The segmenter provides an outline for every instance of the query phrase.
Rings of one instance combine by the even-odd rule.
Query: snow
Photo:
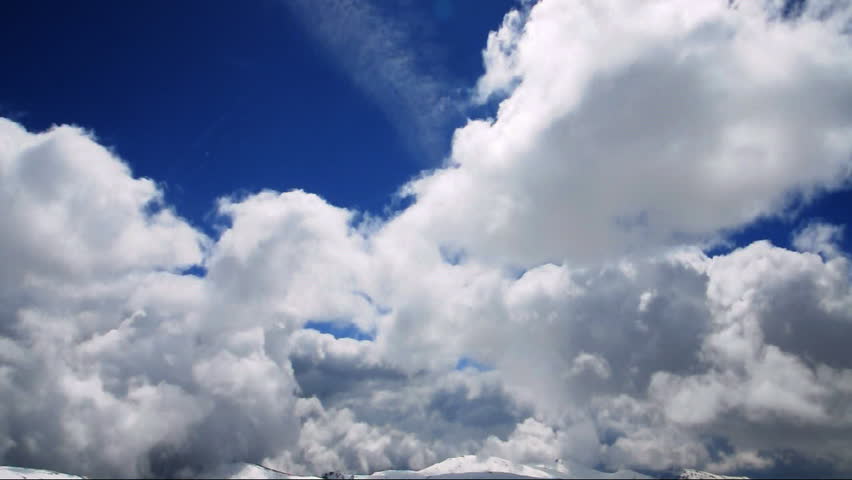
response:
[[[479,457],[472,454],[448,459],[418,471],[404,470],[390,470],[378,472],[368,475],[354,475],[355,479],[522,479],[548,478],[569,479],[577,478],[594,479],[648,479],[653,478],[630,470],[621,470],[612,473],[599,471],[573,462],[560,460],[550,465],[529,465],[514,463],[498,457]],[[250,463],[233,463],[221,465],[202,474],[197,478],[266,479],[319,479],[320,477],[293,474]],[[0,480],[9,479],[80,479],[84,477],[44,470],[4,466],[0,466]],[[686,468],[680,475],[680,479],[746,479],[749,477],[725,476]]]
[[[366,479],[422,479],[426,477],[414,471],[408,470],[388,470],[386,471],[381,471],[368,475],[355,475],[355,480]]]
[[[430,476],[425,478],[432,479],[508,479],[520,479],[543,478],[550,478],[548,477],[534,477],[502,472],[469,472],[465,473],[453,473]]]
[[[509,473],[526,477],[539,478],[553,478],[549,474],[539,469],[520,464],[516,464],[504,459],[496,457],[478,457],[474,455],[466,455],[466,456],[451,458],[418,471],[418,473],[426,477],[434,477],[440,475],[480,472]]]
[[[81,479],[86,477],[66,474],[47,470],[24,468],[9,466],[0,466],[0,479],[54,479],[58,480],[63,479]]]
[[[715,474],[703,471],[696,470],[692,469],[684,469],[678,478],[681,479],[709,479],[713,480],[718,479],[747,479],[750,477],[742,476],[728,476]]]
[[[536,465],[536,468],[550,474],[552,478],[568,479],[572,478],[593,479],[647,479],[654,478],[631,470],[620,470],[611,473],[597,470],[590,468],[578,463],[564,460],[560,460],[552,466]]]
[[[313,476],[304,476],[275,470],[270,468],[255,464],[247,463],[232,463],[223,465],[202,474],[197,478],[216,478],[239,479],[318,479],[321,477]]]
[[[563,479],[578,478],[601,479],[647,479],[651,477],[629,470],[622,470],[613,473],[603,472],[570,462],[561,461],[550,466],[517,464],[498,457],[478,457],[474,455],[468,455],[448,459],[436,464],[418,471],[400,470],[392,470],[375,473],[371,475],[356,475],[355,479],[383,479],[387,478],[432,479],[471,478],[494,479],[543,478],[558,478]]]

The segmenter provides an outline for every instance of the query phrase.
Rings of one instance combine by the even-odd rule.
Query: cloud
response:
[[[287,8],[301,19],[307,32],[315,38],[358,89],[362,91],[381,109],[397,132],[419,156],[431,159],[427,163],[435,163],[435,158],[443,157],[446,153],[450,130],[462,117],[465,102],[454,78],[440,67],[440,62],[435,61],[437,47],[428,38],[415,35],[430,19],[385,15],[381,3],[346,0],[332,0],[283,2]]]
[[[313,330],[299,330],[289,337],[290,349],[289,357],[302,394],[309,397],[314,395],[326,405],[333,405],[339,402],[348,403],[347,399],[354,397],[368,396],[375,390],[400,388],[409,381],[409,377],[380,358],[372,342],[355,340],[347,338],[337,339],[330,335],[317,332]]]
[[[552,427],[533,418],[527,418],[524,422],[520,423],[505,442],[495,436],[490,436],[485,442],[480,454],[494,456],[521,463],[551,465],[555,459],[567,457],[592,463],[596,460],[598,447],[597,433],[591,422],[579,423],[568,429],[556,430]]]
[[[195,400],[180,382],[168,382],[170,376],[182,373],[167,371],[159,351],[168,352],[183,344],[183,339],[157,330],[171,315],[179,315],[197,306],[197,281],[171,273],[202,260],[208,240],[162,204],[162,194],[151,180],[131,178],[129,169],[83,130],[62,126],[34,135],[10,121],[0,119],[0,194],[2,198],[2,253],[6,260],[0,279],[3,300],[0,307],[3,342],[9,347],[0,367],[4,406],[1,424],[4,431],[3,459],[25,463],[52,465],[93,472],[148,471],[148,454],[153,447],[178,444],[186,438],[188,428],[202,417],[209,406]],[[161,301],[145,301],[159,292]],[[135,305],[141,300],[147,311]]]
[[[611,374],[611,372],[607,361],[602,357],[584,352],[580,352],[573,360],[573,365],[570,371],[572,375],[579,375],[587,372],[592,373],[603,379],[608,378]]]
[[[844,230],[843,226],[827,224],[825,223],[813,222],[795,233],[792,240],[794,246],[797,250],[805,252],[810,252],[832,256],[836,256],[841,253],[837,247],[842,238]]]
[[[167,208],[163,208],[162,194],[151,179],[132,179],[125,164],[115,160],[107,149],[97,143],[91,135],[78,128],[63,126],[34,136],[10,120],[0,119],[0,127],[4,140],[0,154],[3,178],[2,213],[7,227],[2,242],[3,250],[30,267],[38,267],[34,275],[70,277],[121,274],[140,268],[176,269],[200,262],[206,239]],[[16,262],[10,262],[4,270],[3,281],[6,292],[13,277],[17,281],[21,272],[15,270]],[[63,245],[62,251],[40,248],[44,244]]]
[[[1,132],[0,193],[4,198],[2,255],[9,260],[2,274],[2,339],[8,353],[0,361],[4,406],[0,422],[6,442],[1,453],[4,463],[33,464],[101,476],[188,475],[222,461],[261,460],[297,443],[299,420],[292,414],[299,389],[289,358],[287,335],[314,317],[335,316],[342,310],[363,324],[357,310],[375,311],[354,289],[351,276],[342,274],[346,244],[356,251],[359,235],[348,228],[349,212],[330,206],[317,197],[296,191],[280,195],[262,192],[238,202],[223,198],[218,209],[228,224],[213,243],[165,207],[161,192],[151,180],[133,178],[127,166],[83,130],[63,126],[35,135],[4,119]],[[207,270],[205,278],[180,274],[185,267],[203,263]],[[352,271],[360,270],[357,256],[352,256]]]
[[[480,103],[484,103],[495,94],[507,94],[515,87],[520,76],[517,63],[518,43],[523,34],[524,16],[519,10],[513,10],[505,15],[501,28],[489,33],[486,47],[483,52],[483,60],[485,67],[485,74],[478,80],[475,100]]]
[[[424,465],[435,461],[436,456],[431,450],[431,446],[420,441],[416,435],[404,433],[389,426],[379,426],[357,421],[349,409],[336,409],[326,410],[315,399],[299,401],[300,412],[305,419],[300,430],[300,437],[295,448],[281,453],[280,457],[267,459],[265,463],[296,471],[306,471],[321,472],[332,470],[341,471],[371,471],[386,470],[395,465]],[[299,459],[300,464],[293,461],[294,457]]]
[[[830,14],[818,15],[819,6],[809,6],[795,22],[778,21],[754,2],[731,8],[723,1],[705,2],[699,7],[676,1],[646,3],[542,1],[533,6],[522,25],[520,14],[510,13],[499,31],[491,34],[485,55],[487,69],[479,84],[479,96],[510,90],[493,120],[473,120],[455,132],[450,167],[427,173],[404,187],[418,201],[403,214],[410,228],[427,232],[434,241],[492,261],[530,266],[549,261],[599,261],[614,255],[652,251],[659,246],[707,242],[762,217],[780,214],[794,198],[810,199],[815,193],[848,184],[852,138],[850,51],[844,29],[851,10],[839,4]]]
[[[10,214],[3,217],[4,255],[18,253],[4,271],[0,365],[2,450],[3,464],[34,465],[97,476],[190,476],[227,462],[268,460],[291,469],[381,469],[397,465],[422,468],[463,448],[444,440],[454,435],[474,448],[477,439],[496,430],[492,418],[511,429],[520,414],[496,380],[474,392],[470,373],[419,375],[412,384],[409,371],[381,353],[374,343],[337,338],[300,328],[315,319],[344,318],[366,330],[374,329],[386,314],[369,299],[379,298],[369,242],[361,226],[352,224],[353,212],[331,206],[317,196],[298,191],[283,193],[264,191],[239,199],[223,198],[218,205],[223,225],[215,242],[205,238],[164,206],[151,212],[151,198],[162,203],[162,194],[151,180],[134,179],[125,165],[84,131],[66,126],[35,135],[6,120],[3,124],[2,188]],[[398,392],[402,400],[395,429],[372,402]],[[483,406],[481,402],[490,402],[473,423],[457,426],[454,418]],[[203,278],[179,273],[194,262],[207,268]],[[42,176],[23,178],[27,169]],[[36,169],[49,163],[55,171]],[[42,235],[46,223],[54,234]]]
[[[638,430],[619,439],[614,445],[619,453],[630,451],[645,463],[660,462],[665,458],[663,444],[669,435],[680,436],[679,444],[691,445],[696,458],[708,455],[695,447],[701,443],[684,441],[683,435],[720,435],[729,440],[737,452],[772,452],[788,448],[805,451],[814,458],[829,458],[848,469],[848,461],[836,448],[849,434],[849,412],[842,405],[849,402],[847,387],[834,382],[850,374],[848,359],[827,341],[827,352],[818,352],[817,342],[805,337],[819,335],[823,328],[845,329],[851,320],[847,312],[839,310],[850,298],[848,278],[844,272],[849,266],[843,258],[824,262],[814,255],[797,253],[759,242],[742,249],[710,260],[706,298],[712,317],[712,329],[703,339],[700,353],[693,360],[691,373],[672,374],[664,369],[654,373],[648,388],[648,404],[637,403],[637,412],[655,411],[664,418],[657,430]],[[819,430],[820,446],[806,447],[800,439]],[[766,458],[754,465],[771,463]],[[795,293],[801,289],[807,292],[803,295]]]
[[[569,457],[588,465],[658,469],[681,467],[773,469],[794,455],[841,472],[852,472],[852,361],[845,341],[852,336],[849,254],[838,245],[840,227],[814,223],[794,235],[795,252],[762,241],[710,258],[701,248],[762,216],[784,213],[787,200],[847,184],[850,154],[850,49],[844,28],[850,7],[810,4],[793,20],[779,20],[777,7],[660,1],[632,5],[544,0],[522,15],[512,12],[486,48],[486,73],[478,86],[480,96],[505,95],[495,119],[471,121],[454,136],[451,165],[423,173],[403,188],[416,202],[390,219],[365,218],[304,191],[263,191],[218,200],[219,235],[208,239],[171,210],[154,180],[138,178],[90,133],[69,125],[34,134],[6,119],[0,123],[0,253],[5,260],[0,284],[0,462],[99,476],[188,476],[236,461],[258,462],[285,471],[417,469],[451,456],[478,453],[529,463]],[[335,321],[375,333],[373,340],[337,339],[304,326]],[[495,368],[455,370],[461,358],[471,358]],[[193,264],[205,267],[204,277],[180,273]]]

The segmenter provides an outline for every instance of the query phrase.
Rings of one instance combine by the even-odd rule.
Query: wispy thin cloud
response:
[[[449,134],[454,121],[461,119],[462,96],[442,67],[429,60],[429,53],[435,46],[415,38],[409,25],[402,20],[386,16],[372,2],[347,0],[295,0],[284,4],[304,22],[307,31],[324,46],[332,58],[361,90],[381,109],[416,156],[433,162],[445,154],[449,146]]]

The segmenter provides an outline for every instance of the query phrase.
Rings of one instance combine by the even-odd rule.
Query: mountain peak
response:
[[[710,473],[709,472],[691,469],[684,469],[678,478],[681,479],[709,479],[713,480],[718,479],[747,479],[750,477],[742,476],[728,476]]]
[[[473,455],[462,456],[450,458],[426,468],[420,470],[416,473],[429,477],[439,475],[479,472],[502,473],[506,473],[537,478],[553,478],[547,473],[539,469],[525,465],[514,463],[502,458],[490,456],[484,457]]]

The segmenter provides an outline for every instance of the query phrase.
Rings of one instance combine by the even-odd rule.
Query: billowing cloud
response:
[[[796,232],[793,237],[793,245],[797,250],[801,251],[817,253],[829,256],[836,256],[841,254],[838,245],[842,238],[844,233],[844,226],[834,225],[818,222],[813,222]]]
[[[771,468],[793,455],[845,472],[852,472],[852,359],[846,346],[852,335],[852,294],[849,257],[838,244],[843,228],[815,222],[793,235],[794,252],[762,241],[710,258],[702,248],[760,217],[785,213],[788,202],[847,184],[852,150],[852,49],[848,40],[849,5],[811,2],[795,19],[783,20],[771,4],[668,1],[621,3],[545,0],[508,17],[488,41],[478,96],[505,96],[494,120],[473,120],[455,133],[451,162],[403,186],[416,202],[391,219],[368,218],[302,191],[266,191],[218,200],[220,233],[208,239],[171,210],[154,180],[134,178],[127,166],[89,133],[68,125],[33,134],[12,121],[0,120],[0,289],[0,462],[97,476],[190,476],[232,461],[258,462],[286,471],[417,469],[451,456],[477,453],[533,463],[568,457],[587,465],[660,469],[683,466],[727,470]],[[339,338],[304,327],[314,321],[368,331],[367,340]],[[203,277],[181,273],[194,264],[206,267]],[[462,357],[484,367],[456,371]]]
[[[848,183],[852,142],[852,79],[849,67],[852,56],[845,29],[852,14],[848,5],[838,4],[827,13],[817,4],[809,6],[796,21],[782,22],[755,2],[701,2],[665,1],[625,5],[621,2],[545,1],[535,4],[523,25],[519,14],[509,14],[501,29],[491,35],[485,52],[486,72],[479,84],[481,97],[511,89],[494,119],[471,121],[455,134],[450,168],[436,170],[408,184],[403,191],[417,197],[417,204],[404,213],[412,227],[428,232],[434,240],[484,257],[528,266],[547,261],[600,259],[662,245],[713,240],[718,233],[782,211],[791,200]]]

